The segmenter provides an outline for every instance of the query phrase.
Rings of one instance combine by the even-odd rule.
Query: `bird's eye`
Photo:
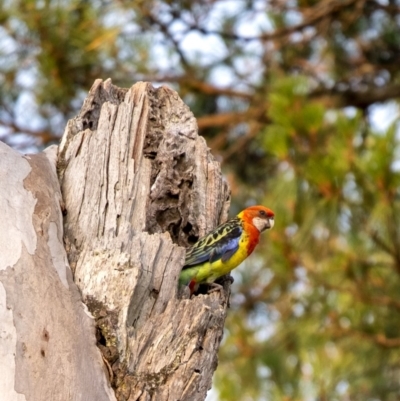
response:
[[[259,215],[265,217],[266,216],[266,212],[264,210],[260,210],[262,211],[259,211]]]

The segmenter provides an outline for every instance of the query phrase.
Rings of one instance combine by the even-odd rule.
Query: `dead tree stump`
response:
[[[222,335],[226,311],[226,298],[218,292],[182,300],[177,298],[177,279],[184,261],[185,247],[226,219],[229,205],[229,190],[221,174],[220,167],[209,151],[203,138],[198,136],[196,119],[174,90],[163,87],[156,89],[147,83],[138,83],[128,90],[115,87],[110,82],[98,80],[92,87],[79,115],[68,123],[59,149],[58,172],[66,214],[64,220],[64,239],[70,265],[84,301],[95,318],[98,329],[97,338],[108,366],[110,378],[118,400],[135,400],[189,401],[204,400],[217,364],[217,352]]]

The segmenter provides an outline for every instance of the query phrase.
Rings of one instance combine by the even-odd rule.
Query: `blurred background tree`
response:
[[[400,156],[399,152],[400,42],[400,0],[266,0],[138,1],[16,0],[0,2],[0,139],[22,151],[33,151],[58,141],[67,120],[76,113],[95,78],[111,78],[116,85],[127,87],[140,80],[173,86],[198,118],[199,129],[222,164],[233,191],[232,215],[251,203],[264,203],[276,211],[276,228],[265,235],[257,253],[235,272],[231,306],[211,400],[358,400],[391,401],[400,399]]]

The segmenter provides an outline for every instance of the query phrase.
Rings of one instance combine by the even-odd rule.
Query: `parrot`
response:
[[[253,251],[259,242],[260,234],[267,229],[271,229],[274,225],[274,212],[268,208],[260,205],[256,205],[247,208],[242,211],[235,217],[222,224],[207,235],[202,238],[191,247],[187,249],[185,263],[181,271],[179,278],[179,288],[189,286],[191,295],[196,291],[199,285],[205,283],[210,284],[217,289],[222,289],[222,286],[213,281],[228,273],[235,268],[247,258]]]

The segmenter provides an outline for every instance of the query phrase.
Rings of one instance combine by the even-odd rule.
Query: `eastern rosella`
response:
[[[260,233],[267,229],[273,228],[274,222],[274,212],[263,206],[252,206],[242,211],[234,218],[219,226],[213,231],[201,239],[187,250],[185,262],[179,277],[179,287],[188,285],[192,294],[199,284],[206,283],[214,283],[215,280],[228,273],[242,262],[252,253],[259,241]],[[221,287],[215,283],[214,286]]]

